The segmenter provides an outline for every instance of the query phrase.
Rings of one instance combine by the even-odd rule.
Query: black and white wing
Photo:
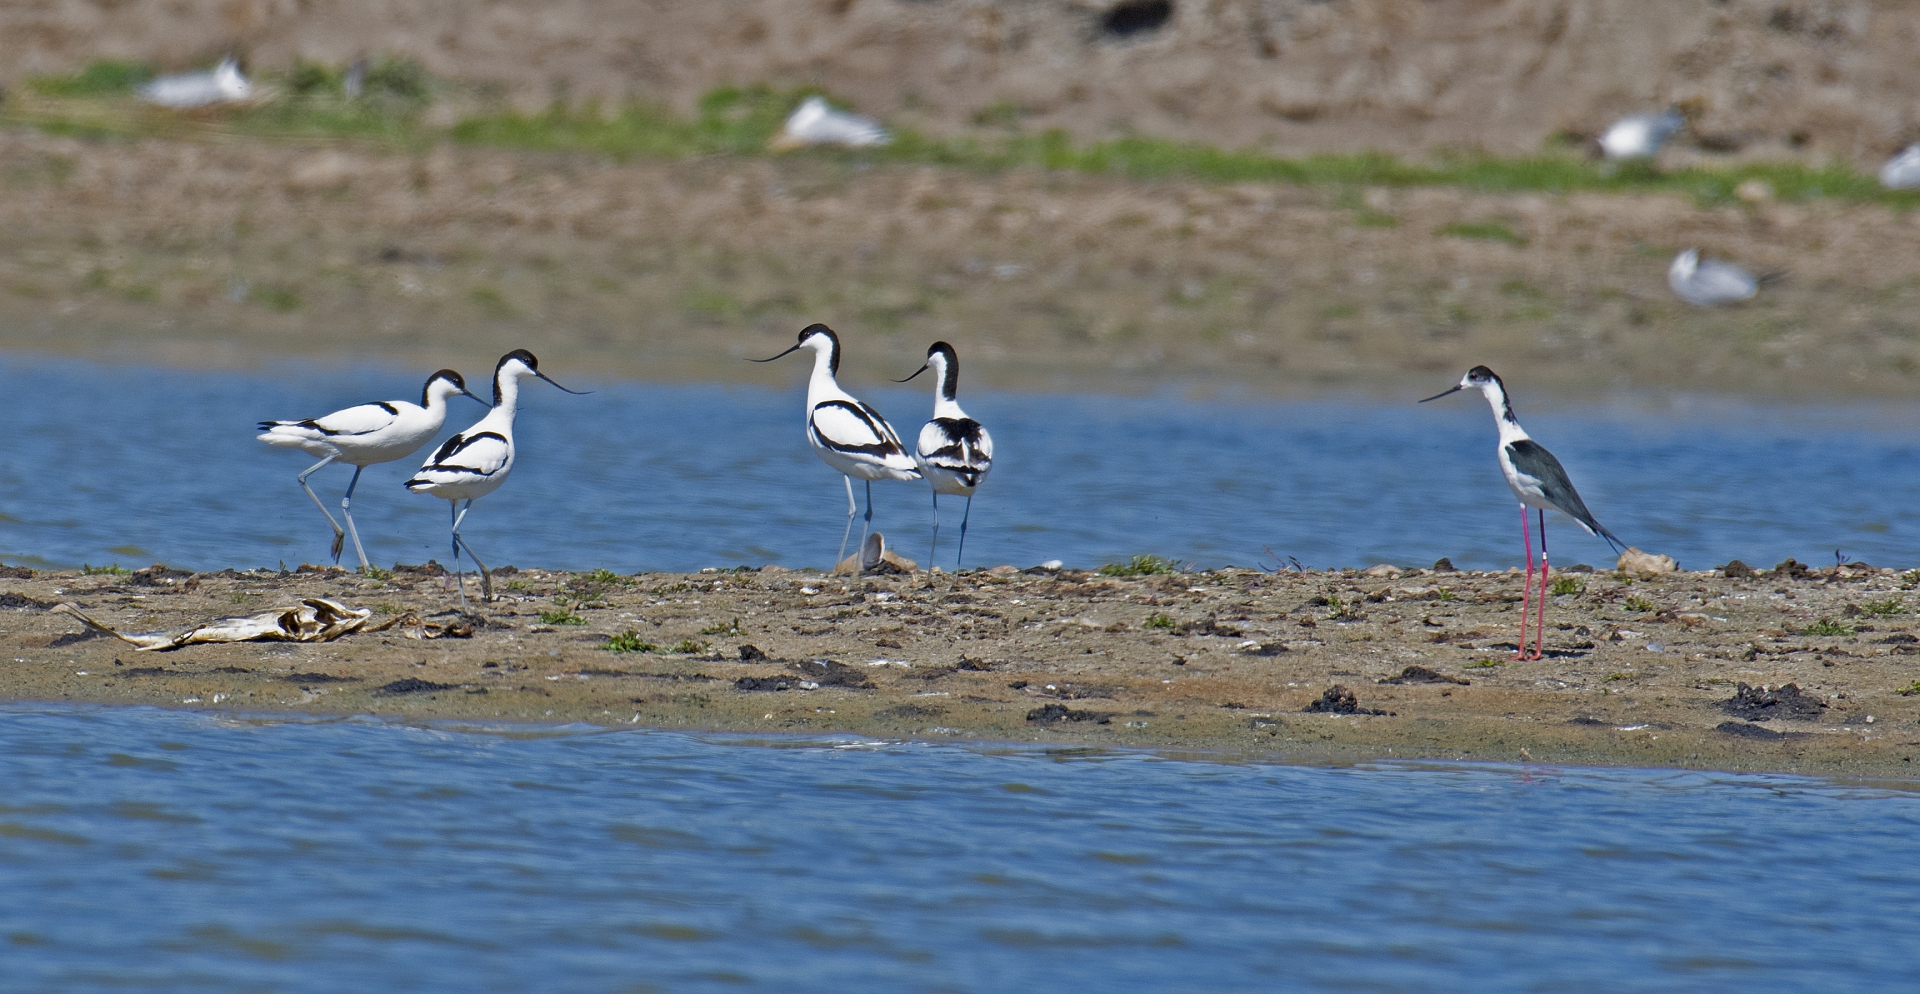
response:
[[[812,409],[808,424],[809,431],[816,443],[831,451],[856,458],[863,458],[897,470],[916,472],[916,466],[894,430],[875,409],[859,401],[847,400],[823,401]]]
[[[934,418],[924,425],[917,440],[917,455],[927,467],[947,471],[970,489],[977,486],[991,468],[993,449],[991,437],[979,423],[970,418]]]
[[[1573,486],[1563,466],[1551,452],[1531,439],[1520,439],[1505,446],[1507,456],[1522,484],[1537,489],[1546,500],[1573,518],[1591,533],[1604,537],[1612,546],[1624,545],[1596,521]]]
[[[371,435],[389,429],[399,420],[401,412],[394,403],[377,402],[343,409],[319,418],[296,421],[261,421],[258,428],[267,435],[283,439],[315,440],[321,441],[340,436],[350,437]],[[263,436],[263,440],[272,441],[277,439]]]
[[[485,481],[506,469],[511,461],[511,447],[505,436],[490,430],[471,434],[457,434],[448,439],[405,485],[412,491],[441,486]]]

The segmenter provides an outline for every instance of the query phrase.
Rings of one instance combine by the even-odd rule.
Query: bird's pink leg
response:
[[[1520,624],[1519,638],[1513,659],[1521,660],[1526,658],[1525,642],[1533,575],[1533,558],[1531,549],[1530,528],[1528,517],[1528,508],[1523,503],[1520,507],[1523,531],[1523,545],[1526,556],[1526,576],[1523,588],[1523,603]]]
[[[1544,628],[1544,614],[1547,603],[1549,589],[1548,584],[1549,565],[1546,532],[1544,521],[1544,510],[1538,515],[1542,534],[1542,546],[1540,560],[1540,606],[1535,631],[1536,646],[1532,657],[1535,661],[1543,658],[1542,647]]]

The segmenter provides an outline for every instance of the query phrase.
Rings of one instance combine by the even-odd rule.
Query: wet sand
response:
[[[1317,762],[1426,757],[1907,777],[1920,750],[1920,697],[1898,693],[1915,685],[1917,576],[1859,565],[1811,570],[1792,564],[1751,575],[1555,571],[1579,590],[1551,598],[1544,660],[1510,661],[1519,618],[1519,574],[1391,570],[1266,573],[1251,569],[1129,577],[1002,568],[947,575],[841,577],[787,569],[624,576],[498,570],[495,601],[462,618],[451,581],[432,565],[375,579],[332,569],[191,574],[160,569],[125,576],[43,572],[0,580],[0,641],[8,650],[0,697],[261,713],[375,714],[409,720],[580,722],[679,729],[1120,746]],[[321,644],[246,643],[145,652],[45,608],[66,600],[119,631],[164,630],[295,603],[313,595],[376,611],[372,624],[413,612],[435,625],[466,621],[468,637],[408,638],[408,624]],[[613,637],[657,649],[614,652]]]

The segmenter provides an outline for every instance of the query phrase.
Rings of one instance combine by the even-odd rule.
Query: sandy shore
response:
[[[1811,570],[1792,565],[1747,576],[1716,571],[1629,577],[1613,572],[1557,572],[1579,591],[1552,597],[1545,660],[1510,662],[1521,582],[1515,573],[1374,570],[1267,574],[1252,569],[1128,577],[1001,568],[950,575],[835,577],[804,570],[622,576],[500,570],[496,601],[461,619],[450,581],[434,565],[375,579],[331,569],[191,574],[161,568],[124,576],[44,572],[0,580],[0,640],[8,650],[0,697],[248,712],[369,713],[406,718],[571,721],[673,728],[1114,745],[1318,761],[1419,757],[1907,776],[1920,749],[1920,697],[1898,693],[1915,685],[1914,578],[1860,565]],[[145,652],[45,608],[66,601],[121,631],[164,630],[295,603],[316,595],[374,611],[373,624],[412,612],[435,626],[465,620],[471,635],[420,640],[412,623],[321,644],[245,643]],[[1310,711],[1338,686],[1353,699],[1333,712]],[[658,649],[614,652],[609,640]]]

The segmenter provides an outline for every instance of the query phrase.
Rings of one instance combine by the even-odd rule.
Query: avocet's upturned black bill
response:
[[[334,535],[330,550],[333,560],[338,563],[346,537],[350,534],[363,572],[370,566],[350,513],[350,501],[360,475],[366,466],[398,460],[414,453],[442,428],[447,412],[447,401],[454,395],[466,395],[485,405],[485,401],[470,392],[458,371],[442,369],[429,376],[423,387],[419,405],[406,401],[386,401],[354,406],[317,418],[295,421],[261,421],[259,440],[276,447],[297,448],[321,459],[297,476],[298,482],[330,522]],[[356,467],[341,504],[346,530],[335,520],[308,484],[308,476],[336,461]]]
[[[568,390],[539,371],[535,355],[518,348],[499,359],[494,376],[494,404],[488,414],[468,429],[449,438],[404,485],[413,492],[429,494],[450,501],[452,552],[461,602],[465,607],[464,580],[459,560],[463,548],[474,561],[481,575],[483,601],[491,601],[490,575],[487,568],[460,535],[459,529],[474,500],[493,491],[505,482],[515,459],[513,430],[520,379],[536,377],[565,392],[578,395],[585,392]]]
[[[956,571],[960,570],[973,493],[991,469],[993,446],[991,437],[979,423],[966,415],[957,402],[958,361],[955,349],[944,341],[929,346],[925,365],[907,378],[895,382],[907,382],[930,369],[936,374],[933,416],[920,430],[913,458],[922,475],[933,485],[933,539],[927,564],[931,574],[938,537],[938,496],[942,493],[967,497],[956,561]]]
[[[840,342],[835,332],[824,324],[814,323],[802,330],[795,345],[768,359],[750,361],[769,362],[802,349],[814,351],[815,359],[807,393],[807,438],[815,454],[845,477],[849,508],[847,522],[836,563],[843,559],[852,524],[858,509],[851,484],[853,477],[866,482],[867,504],[861,549],[872,522],[872,481],[881,479],[916,480],[922,476],[894,430],[877,410],[842,390],[835,379],[840,362]]]
[[[1527,567],[1519,643],[1514,659],[1540,659],[1547,591],[1548,564],[1544,510],[1552,509],[1564,512],[1590,534],[1602,537],[1617,554],[1623,543],[1598,523],[1583,502],[1558,459],[1528,435],[1517,422],[1502,380],[1486,366],[1475,366],[1453,388],[1422,400],[1422,404],[1467,389],[1478,389],[1488,401],[1494,413],[1499,431],[1498,459],[1507,484],[1519,500]],[[1540,607],[1533,653],[1529,657],[1526,648],[1527,615],[1534,570],[1528,519],[1529,509],[1537,509],[1542,543],[1540,562]]]

